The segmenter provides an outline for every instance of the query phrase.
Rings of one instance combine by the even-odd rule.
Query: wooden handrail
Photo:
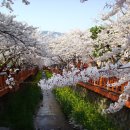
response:
[[[99,80],[95,81],[94,82],[91,78],[87,83],[80,82],[76,85],[80,85],[80,86],[95,92],[103,96],[112,100],[113,101],[117,101],[119,97],[119,95],[123,92],[124,88],[128,83],[129,82],[126,82],[119,86],[115,86],[107,87],[107,82],[110,84],[117,82],[118,80],[120,80],[115,77],[108,78],[104,77],[100,77]],[[129,99],[126,103],[126,107],[130,108],[130,97]]]
[[[15,83],[14,90],[15,90],[19,89],[19,85],[30,76],[33,75],[35,75],[38,70],[37,68],[30,68],[32,69],[21,70],[20,72],[16,73],[12,73],[11,75],[14,79]],[[7,92],[8,94],[11,90],[10,88],[9,90],[8,84],[7,86],[5,82],[7,78],[7,75],[0,75],[0,97],[6,94]]]

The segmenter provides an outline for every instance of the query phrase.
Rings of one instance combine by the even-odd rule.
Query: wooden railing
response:
[[[107,87],[107,85],[105,84],[109,83],[111,84],[118,81],[119,80],[115,77],[108,78],[102,77],[100,77],[99,80],[95,81],[94,82],[91,78],[87,83],[79,82],[78,85],[80,85],[80,86],[95,92],[100,94],[101,95],[110,99],[113,101],[117,101],[119,97],[120,94],[123,93],[124,87],[129,83],[127,82],[119,86],[115,86]],[[126,107],[130,108],[130,97],[129,99],[126,103]]]
[[[62,71],[58,69],[52,68],[50,68],[49,71],[51,71],[53,73],[57,74],[61,74],[62,76]]]
[[[21,70],[21,71],[17,73],[13,73],[10,75],[14,78],[15,84],[15,85],[13,89],[14,91],[15,89],[15,91],[19,89],[19,85],[30,76],[33,75],[35,75],[37,73],[38,69],[36,68],[31,68],[29,69]],[[9,88],[8,84],[7,86],[5,82],[7,78],[7,75],[0,75],[0,97],[6,94],[7,93],[13,91]]]

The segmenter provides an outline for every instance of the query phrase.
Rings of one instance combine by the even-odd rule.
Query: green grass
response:
[[[30,78],[34,80],[31,80],[31,81],[36,82],[36,83],[24,83],[22,84],[22,88],[15,93],[12,93],[3,98],[4,102],[2,107],[3,107],[2,111],[0,111],[0,126],[7,126],[13,129],[14,130],[34,130],[34,126],[33,117],[36,111],[38,105],[40,101],[41,95],[41,89],[37,85],[38,80],[39,81],[41,77],[41,72],[37,72],[39,73],[34,77],[36,78]]]
[[[116,129],[112,122],[102,115],[97,111],[98,108],[96,107],[99,107],[94,105],[88,101],[86,101],[82,98],[81,98],[79,94],[75,92],[69,87],[65,87],[63,88],[55,88],[53,91],[55,95],[57,100],[58,100],[62,107],[64,112],[69,118],[73,118],[77,123],[83,126],[89,130],[114,130]]]
[[[45,71],[46,76],[48,79],[52,77],[52,73],[50,71],[46,70]]]

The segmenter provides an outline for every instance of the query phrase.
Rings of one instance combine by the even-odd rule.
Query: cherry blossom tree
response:
[[[119,81],[112,84],[108,84],[105,86],[112,87],[110,86],[117,87],[118,87],[123,84],[128,82],[128,83],[124,88],[123,92],[122,93],[119,97],[119,100],[113,104],[111,104],[109,108],[105,110],[104,111],[104,112],[109,113],[113,113],[119,111],[125,104],[128,99],[129,95],[130,96],[129,92],[130,83],[129,85],[130,80],[129,76],[130,70],[130,38],[129,25],[130,27],[129,18],[130,13],[129,3],[128,1],[118,0],[120,1],[116,1],[116,3],[113,7],[113,12],[111,12],[107,15],[105,16],[104,20],[109,20],[109,24],[104,25],[104,28],[101,33],[98,34],[98,37],[94,42],[95,45],[100,46],[99,48],[99,52],[102,54],[95,59],[93,60],[97,61],[101,61],[105,63],[103,67],[98,71],[102,72],[104,71],[104,72],[103,76],[110,77],[116,77],[120,80]],[[110,21],[111,16],[112,16],[118,13],[119,14],[117,18],[113,20],[111,19]],[[125,6],[125,10],[123,10],[123,9]],[[123,11],[123,13],[122,14],[122,9]]]
[[[127,11],[130,5],[130,4],[129,0],[115,0],[113,4],[112,2],[110,3],[106,3],[106,7],[110,9],[110,11],[108,13],[104,14],[103,13],[102,19],[105,20],[106,20],[117,14],[121,14],[124,15]]]
[[[88,30],[84,32],[83,32],[79,30],[75,30],[60,37],[55,40],[51,41],[51,43],[49,45],[51,51],[50,52],[59,59],[60,62],[66,63],[71,60],[80,58],[80,59],[85,56],[89,55],[92,49],[91,39],[92,40],[90,37],[90,33],[89,30]]]
[[[12,12],[13,11],[12,6],[15,2],[14,0],[3,0],[1,3],[2,8],[3,7],[6,7],[8,9]],[[22,0],[22,4],[23,3],[26,5],[30,4],[30,2],[26,0]]]
[[[44,52],[45,47],[43,47],[42,43],[42,36],[40,32],[35,28],[24,23],[18,22],[14,20],[15,16],[8,16],[1,13],[0,14],[0,46],[1,44],[0,53],[0,60],[2,64],[1,68],[1,72],[5,65],[6,65],[10,62],[14,63],[18,62],[18,63],[23,61],[27,63],[31,63],[35,60],[31,60],[34,59],[41,58],[46,55]]]

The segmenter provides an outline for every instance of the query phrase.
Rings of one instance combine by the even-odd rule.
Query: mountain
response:
[[[56,38],[60,36],[64,35],[64,33],[57,32],[47,31],[42,31],[43,36],[48,37],[54,39],[52,38]]]

